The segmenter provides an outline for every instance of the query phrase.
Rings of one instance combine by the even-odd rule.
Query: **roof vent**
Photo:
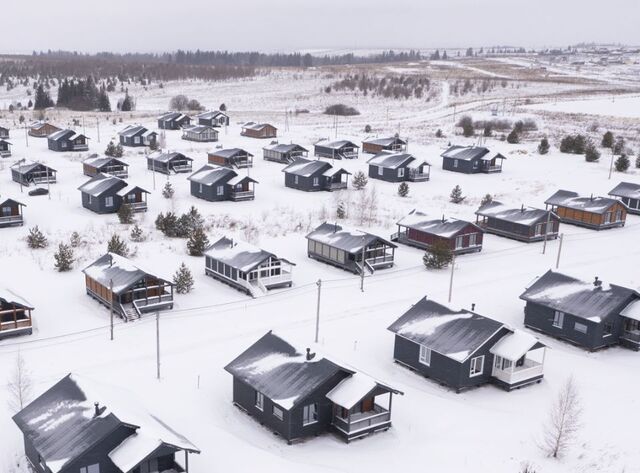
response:
[[[443,213],[442,218],[442,223],[446,222],[445,221],[445,216]]]
[[[475,311],[475,307],[476,305],[477,304],[473,303],[471,305],[471,311]]]
[[[594,279],[593,285],[598,288],[601,288],[602,286],[602,281],[596,276]]]
[[[525,211],[524,204],[521,204],[521,213],[525,213],[523,212]]]
[[[94,402],[94,418],[97,417],[98,417],[104,412],[106,408],[105,406],[101,407],[100,406],[99,402]]]
[[[310,348],[307,348],[306,351],[306,360],[309,361],[313,360],[315,358],[316,354],[311,352]]]

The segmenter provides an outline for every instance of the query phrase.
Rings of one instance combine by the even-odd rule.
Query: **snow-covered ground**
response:
[[[119,224],[115,215],[96,215],[81,206],[78,187],[87,180],[80,161],[89,154],[50,153],[45,139],[25,138],[6,113],[0,123],[12,126],[13,157],[0,161],[0,195],[27,203],[25,227],[0,230],[0,286],[8,287],[35,305],[33,335],[0,342],[0,378],[7,379],[19,351],[33,373],[36,395],[71,371],[131,389],[158,416],[194,442],[204,452],[190,461],[191,472],[234,471],[364,472],[385,469],[497,473],[518,471],[522,462],[532,462],[539,472],[640,472],[640,453],[634,427],[640,423],[638,400],[640,358],[637,353],[618,348],[592,354],[542,335],[549,347],[544,382],[509,394],[490,385],[458,395],[392,363],[393,337],[385,328],[425,294],[446,304],[450,271],[425,271],[420,250],[402,246],[396,251],[396,266],[367,277],[361,293],[358,277],[307,258],[305,233],[323,221],[334,221],[337,200],[347,201],[351,218],[345,224],[387,237],[396,230],[394,223],[415,207],[436,217],[443,215],[473,220],[481,198],[488,193],[507,204],[539,206],[559,188],[603,196],[621,180],[640,182],[638,169],[608,178],[609,160],[587,164],[581,156],[560,155],[555,148],[545,157],[535,153],[536,142],[513,145],[491,140],[486,143],[506,155],[503,174],[471,176],[442,171],[439,155],[449,142],[475,143],[453,135],[453,112],[446,103],[386,102],[368,97],[328,96],[320,91],[328,81],[318,71],[311,79],[272,75],[229,84],[172,83],[146,90],[132,88],[139,111],[100,117],[100,141],[92,113],[84,117],[91,152],[102,152],[111,138],[128,123],[139,122],[155,129],[155,115],[165,109],[171,96],[182,92],[212,108],[226,102],[233,124],[220,134],[220,146],[245,148],[256,156],[250,175],[257,180],[255,202],[207,203],[190,196],[186,175],[166,176],[149,172],[142,152],[126,150],[125,160],[130,164],[128,182],[149,189],[149,212],[135,217],[150,238],[144,243],[128,242],[135,260],[169,277],[184,260],[196,278],[192,294],[176,296],[175,310],[161,314],[161,380],[155,380],[155,320],[151,317],[116,326],[115,341],[109,341],[109,312],[86,295],[81,269],[103,253],[112,232],[128,238],[130,227]],[[323,279],[320,336],[323,351],[401,389],[406,395],[395,400],[392,430],[346,445],[330,434],[290,447],[231,405],[231,379],[222,367],[270,328],[310,346],[314,333],[317,279]],[[370,180],[366,192],[375,189],[378,209],[373,223],[360,222],[356,211],[362,192],[305,193],[283,187],[282,165],[261,160],[263,141],[240,137],[240,121],[270,121],[279,128],[280,142],[296,142],[310,149],[317,139],[330,136],[362,141],[366,123],[380,136],[399,132],[410,137],[410,152],[433,163],[430,182],[410,184],[409,198],[397,196],[397,185]],[[252,299],[204,275],[204,259],[187,256],[185,240],[167,239],[154,229],[154,219],[160,211],[185,212],[193,204],[205,216],[211,241],[225,234],[250,241],[296,263],[293,287]],[[475,303],[477,312],[522,329],[523,303],[517,298],[531,280],[556,264],[558,241],[550,242],[543,256],[541,244],[526,244],[488,235],[481,253],[457,258],[452,305],[465,308]],[[560,267],[590,281],[595,275],[608,282],[639,288],[640,217],[630,216],[624,228],[598,232],[565,225]],[[538,447],[542,426],[561,384],[574,375],[583,400],[584,414],[578,441],[563,460],[548,460]],[[29,197],[10,178],[9,165],[22,157],[39,160],[58,170],[58,183],[51,185],[51,196]],[[22,447],[20,433],[10,420],[6,390],[0,389],[0,471],[8,471]],[[84,239],[72,272],[55,273],[52,255],[59,241],[67,241],[74,230]],[[216,146],[181,141],[179,131],[167,131],[167,148],[194,157],[194,170],[206,162],[206,152]],[[333,118],[319,113],[325,105],[348,99],[361,111],[361,116],[340,120],[337,133],[332,128]],[[28,228],[37,224],[50,240],[48,250],[29,250],[24,240]],[[366,170],[366,154],[357,160],[340,162],[348,171]],[[468,198],[460,205],[449,203],[449,193],[458,184]],[[61,125],[82,114],[52,112],[51,121]],[[163,199],[160,190],[168,178],[177,192],[172,200]],[[285,118],[285,109],[309,108],[311,113]],[[434,129],[442,128],[447,138],[432,139]]]
[[[619,97],[614,95],[606,98],[593,98],[589,100],[581,100],[550,102],[541,103],[527,106],[528,109],[537,110],[541,110],[553,112],[596,115],[633,118],[640,118],[640,97],[636,95]]]

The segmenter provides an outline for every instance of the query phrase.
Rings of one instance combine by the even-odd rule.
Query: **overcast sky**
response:
[[[2,0],[0,52],[30,52],[34,50],[60,49],[85,51],[148,52],[172,51],[178,49],[288,51],[306,49],[428,48],[506,45],[533,47],[565,45],[589,41],[640,44],[640,0],[367,0],[73,0]]]

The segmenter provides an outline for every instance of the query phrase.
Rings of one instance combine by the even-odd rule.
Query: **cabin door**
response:
[[[369,398],[364,400],[363,400],[361,404],[361,411],[364,412],[368,412],[373,410],[374,408],[374,398]]]

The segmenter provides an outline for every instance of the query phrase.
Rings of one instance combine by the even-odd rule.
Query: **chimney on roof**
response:
[[[521,213],[524,213],[525,207],[524,209],[524,204],[521,204]]]
[[[100,416],[100,415],[102,411],[98,402],[94,402],[94,418]]]
[[[590,197],[590,200],[593,201],[594,199],[594,197],[593,192]]]
[[[471,305],[471,311],[475,311],[475,307],[476,305],[477,304],[473,303]]]
[[[111,254],[109,254],[109,267],[112,267],[113,265],[113,255]]]
[[[316,355],[315,353],[311,353],[311,352],[310,348],[307,348],[306,351],[306,359],[307,361],[311,361]]]
[[[337,231],[337,223],[334,222],[334,233],[338,232]]]
[[[442,223],[446,222],[445,221],[445,216],[443,213],[442,218]]]
[[[593,285],[597,288],[601,288],[602,286],[602,281],[598,279],[600,278],[597,275],[594,280]]]

